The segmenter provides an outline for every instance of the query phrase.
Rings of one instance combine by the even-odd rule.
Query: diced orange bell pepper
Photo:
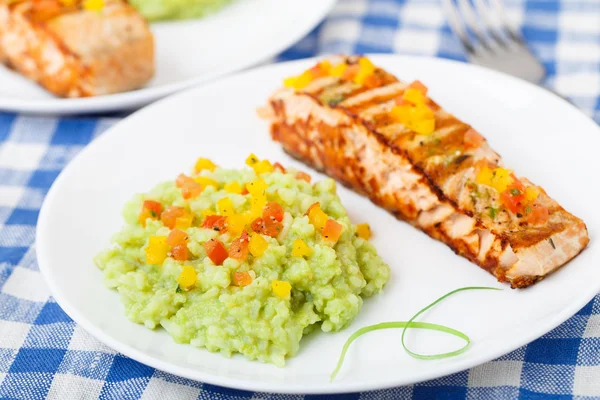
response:
[[[325,241],[329,244],[334,244],[338,241],[340,236],[342,232],[343,226],[336,221],[332,219],[328,219],[325,224],[322,230],[322,234]]]
[[[174,206],[170,206],[165,209],[161,214],[161,220],[165,226],[166,226],[172,230],[175,226],[177,219],[186,215],[189,215],[185,209],[181,207]]]
[[[527,219],[528,222],[535,225],[539,225],[543,224],[547,222],[549,218],[549,209],[537,201],[532,204],[526,207]]]
[[[239,287],[243,287],[247,286],[251,284],[253,280],[252,277],[248,271],[244,271],[240,272],[234,272],[233,277],[233,281],[234,285]]]
[[[201,194],[203,190],[203,186],[200,184],[194,181],[195,182],[187,182],[182,185],[181,189],[182,197],[186,200],[188,200],[196,197]]]
[[[174,259],[180,261],[187,261],[189,258],[189,250],[188,252],[187,244],[183,243],[184,244],[178,244],[172,247],[170,252],[170,256]]]
[[[139,217],[139,221],[144,228],[146,225],[146,220],[149,218],[154,219],[158,219],[162,212],[162,206],[159,202],[151,200],[145,200],[143,203],[142,210]]]
[[[242,235],[233,241],[230,246],[228,251],[229,257],[235,259],[239,261],[243,261],[247,259],[249,251],[249,237],[247,232],[242,232]]]
[[[185,244],[188,242],[189,238],[188,234],[178,229],[173,229],[169,234],[167,237],[166,241],[168,245],[173,246],[180,244]]]

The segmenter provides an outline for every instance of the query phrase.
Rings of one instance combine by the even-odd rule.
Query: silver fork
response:
[[[442,0],[443,7],[449,24],[453,32],[459,39],[466,53],[468,60],[475,64],[504,72],[536,84],[540,84],[545,75],[545,70],[543,66],[527,47],[519,31],[513,28],[508,22],[501,0],[473,0],[474,8],[469,0]]]

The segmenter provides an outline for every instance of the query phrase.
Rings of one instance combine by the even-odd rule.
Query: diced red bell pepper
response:
[[[208,256],[212,262],[216,265],[221,265],[226,260],[228,256],[228,252],[224,244],[220,241],[216,239],[212,239],[202,244]]]
[[[263,213],[263,218],[266,220],[272,219],[278,222],[282,221],[284,217],[284,209],[279,203],[275,202],[268,202],[264,208]]]
[[[251,227],[254,232],[258,233],[272,237],[276,237],[281,231],[283,227],[281,223],[275,220],[267,219],[261,217],[256,219],[251,223]]]
[[[226,226],[227,218],[226,216],[214,215],[208,215],[204,218],[201,228],[211,229],[216,231],[222,233],[226,232],[227,228]]]
[[[500,199],[503,205],[513,213],[515,214],[521,211],[523,206],[525,202],[525,188],[523,184],[512,174],[513,181],[507,188],[507,189],[500,194]]]

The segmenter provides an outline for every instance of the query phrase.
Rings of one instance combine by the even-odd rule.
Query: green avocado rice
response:
[[[199,18],[216,11],[228,4],[233,0],[130,0],[130,3],[147,19],[151,21],[183,19]]]
[[[297,354],[302,336],[316,329],[327,332],[340,330],[349,324],[361,309],[363,298],[379,293],[389,278],[389,267],[377,254],[372,244],[358,235],[337,195],[335,181],[328,179],[312,184],[303,179],[293,170],[273,169],[268,161],[263,161],[260,175],[251,168],[229,170],[216,167],[203,170],[190,178],[203,183],[201,193],[191,195],[176,181],[163,182],[146,194],[138,194],[124,207],[125,226],[112,239],[114,246],[98,254],[94,261],[102,271],[106,285],[119,291],[128,319],[152,329],[163,326],[178,343],[186,343],[228,356],[238,352],[251,359],[283,366],[286,358]],[[202,227],[210,214],[216,219],[223,210],[218,201],[229,197],[233,206],[227,215],[250,215],[259,196],[281,205],[284,212],[280,222],[273,221],[278,227],[276,235],[261,234],[255,223],[244,225],[242,234],[232,234],[228,228]],[[187,252],[177,257],[173,248],[156,262],[148,259],[152,249],[151,237],[172,237],[166,211],[172,209],[181,209],[193,217],[192,225],[185,229]],[[317,203],[334,226],[341,226],[341,234],[335,243],[329,242],[306,214],[310,206]],[[229,256],[217,265],[207,253],[209,241],[222,243],[230,251]],[[232,242],[245,236],[250,239],[250,250],[244,260],[231,257]],[[256,197],[254,192],[244,190],[257,182],[266,183],[266,189]],[[162,209],[143,214],[147,199],[160,204]],[[295,252],[294,246],[301,241],[308,249],[302,256]],[[243,285],[235,280],[237,274],[248,279]],[[256,243],[262,244],[262,254],[256,250]],[[186,268],[192,272],[184,277]]]

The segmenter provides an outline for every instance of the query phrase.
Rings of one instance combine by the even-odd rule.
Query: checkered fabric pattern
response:
[[[600,295],[560,327],[526,346],[487,364],[450,376],[416,385],[375,392],[330,396],[294,396],[237,391],[192,381],[167,374],[136,362],[103,345],[75,324],[53,300],[38,270],[34,246],[35,226],[42,201],[54,179],[75,154],[117,120],[117,118],[49,118],[0,113],[0,398],[33,399],[131,399],[135,398],[154,399],[314,399],[485,398],[600,398]],[[351,53],[392,52],[430,55],[463,60],[461,48],[450,32],[437,1],[430,0],[341,0],[326,20],[313,32],[292,48],[280,55],[280,59],[302,58],[322,53]],[[531,1],[509,1],[507,6],[511,19],[521,25],[525,37],[548,71],[547,85],[569,98],[585,112],[600,122],[600,0]]]

